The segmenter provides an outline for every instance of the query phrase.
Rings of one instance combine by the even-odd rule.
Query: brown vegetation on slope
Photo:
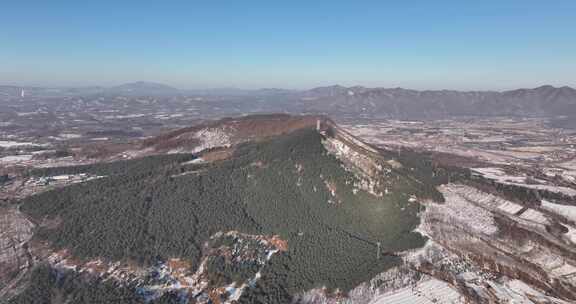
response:
[[[321,116],[293,116],[285,114],[269,114],[265,115],[253,115],[237,118],[227,118],[190,127],[176,130],[153,138],[147,139],[142,142],[142,148],[152,148],[158,151],[167,150],[184,147],[190,149],[195,147],[200,143],[195,136],[197,132],[206,129],[213,129],[217,128],[226,132],[232,139],[234,144],[252,140],[258,140],[291,132],[295,130],[304,128],[315,127],[318,119],[326,122],[326,118]]]

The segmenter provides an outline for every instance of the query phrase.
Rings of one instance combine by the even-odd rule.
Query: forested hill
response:
[[[241,294],[240,303],[287,303],[295,295],[310,289],[325,286],[332,290],[346,291],[402,262],[395,253],[424,246],[425,238],[414,231],[419,223],[417,214],[420,206],[413,197],[442,199],[435,186],[448,180],[449,171],[433,165],[425,156],[408,153],[400,154],[375,150],[363,155],[362,143],[330,126],[323,126],[319,132],[313,122],[286,132],[255,141],[226,146],[227,154],[215,161],[189,162],[194,156],[162,156],[76,169],[97,172],[105,177],[36,195],[22,200],[21,210],[39,224],[31,251],[42,259],[56,251],[79,271],[97,263],[107,265],[128,263],[127,269],[145,269],[175,259],[186,265],[179,274],[205,287],[201,293],[191,291],[198,286],[154,289],[134,301],[163,299],[173,296],[197,301],[201,294],[213,294],[219,287],[255,280]],[[79,291],[50,283],[46,288],[59,291],[64,298],[77,299]],[[140,278],[122,287],[144,290],[154,281]],[[39,291],[30,286],[20,299]],[[257,258],[250,259],[258,252],[269,252]],[[225,255],[222,248],[237,248]],[[256,239],[256,247],[244,248]],[[225,300],[232,295],[227,292],[220,296]],[[221,233],[234,236],[221,239]],[[238,258],[228,260],[233,254],[239,254]],[[114,170],[116,164],[122,168],[128,170]],[[47,171],[35,174],[51,174]]]
[[[198,152],[210,148],[221,146],[230,146],[239,144],[244,142],[261,140],[272,137],[290,133],[303,128],[315,128],[318,121],[324,123],[331,122],[326,116],[313,115],[262,114],[239,117],[230,117],[204,123],[185,128],[178,129],[171,132],[144,140],[141,145],[141,149],[145,149],[160,152]]]

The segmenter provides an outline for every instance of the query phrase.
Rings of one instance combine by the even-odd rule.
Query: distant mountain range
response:
[[[103,88],[104,93],[110,94],[127,95],[176,95],[181,94],[180,90],[176,88],[163,84],[151,82],[137,81],[139,82],[128,83],[113,87],[109,88]]]
[[[157,97],[176,96],[219,96],[224,98],[245,99],[246,107],[253,105],[255,100],[267,104],[266,110],[270,111],[319,113],[337,116],[356,116],[398,118],[403,119],[432,119],[456,116],[482,115],[487,116],[518,116],[525,117],[576,116],[576,90],[570,87],[554,87],[548,85],[530,89],[519,89],[500,92],[494,91],[417,90],[398,88],[379,88],[333,86],[320,87],[302,91],[279,89],[246,90],[233,88],[223,88],[192,90],[183,90],[159,83],[139,81],[111,87],[52,88],[0,86],[0,96],[19,97],[23,88],[25,96],[47,97],[52,96],[153,96]]]
[[[254,90],[242,89],[232,87],[228,88],[190,89],[180,89],[160,83],[143,81],[138,81],[110,87],[95,86],[83,87],[40,87],[28,86],[6,85],[0,85],[0,96],[15,97],[21,96],[22,90],[24,90],[24,96],[36,96],[40,97],[57,96],[108,95],[137,96],[164,96],[185,95],[222,96],[254,96],[281,95],[297,93],[299,91],[273,88],[266,88]]]
[[[331,86],[316,88],[302,93],[302,102],[307,104],[307,108],[314,110],[330,109],[334,112],[372,115],[375,113],[398,118],[437,118],[449,116],[476,115],[501,116],[541,116],[576,115],[576,90],[569,87],[561,87],[543,86],[532,89],[520,89],[501,92],[491,91],[473,91],[431,90],[421,91],[398,88],[376,88]]]

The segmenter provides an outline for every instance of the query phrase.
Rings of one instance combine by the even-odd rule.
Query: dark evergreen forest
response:
[[[404,167],[384,176],[392,185],[387,195],[377,197],[362,191],[353,193],[356,176],[344,169],[339,160],[327,153],[321,142],[322,136],[310,128],[262,142],[239,144],[231,158],[213,163],[184,165],[185,161],[193,159],[193,155],[156,156],[136,160],[86,166],[36,170],[30,173],[36,175],[66,174],[87,172],[107,177],[39,194],[23,200],[21,210],[40,223],[45,218],[60,219],[60,226],[40,228],[36,237],[50,241],[55,249],[67,248],[80,259],[103,258],[114,261],[131,259],[147,266],[162,258],[181,257],[189,260],[195,268],[200,264],[202,244],[218,231],[236,230],[251,234],[277,234],[288,241],[289,250],[273,257],[263,270],[262,277],[254,287],[244,293],[242,303],[286,303],[294,293],[321,286],[346,291],[401,262],[400,258],[386,253],[377,260],[375,242],[380,242],[384,253],[421,247],[426,239],[413,231],[419,222],[417,215],[420,204],[408,201],[411,194],[443,200],[434,187],[449,180],[450,170],[440,168],[422,154],[410,153],[389,154],[404,163]],[[328,203],[332,198],[325,182],[335,185],[339,203]],[[50,271],[40,270],[41,275],[48,276]],[[242,277],[242,274],[230,273],[230,277]],[[212,264],[213,269],[227,269]]]

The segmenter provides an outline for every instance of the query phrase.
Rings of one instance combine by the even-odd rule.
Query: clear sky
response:
[[[426,0],[419,1],[405,0],[390,1],[286,0],[252,1],[248,0],[160,1],[58,1],[4,0],[0,6],[0,83],[55,86],[110,85],[139,80],[161,82],[183,88],[222,87],[256,88],[263,87],[305,88],[330,84],[439,89],[503,89],[538,86],[544,84],[576,86],[576,0],[460,0],[456,1]]]

